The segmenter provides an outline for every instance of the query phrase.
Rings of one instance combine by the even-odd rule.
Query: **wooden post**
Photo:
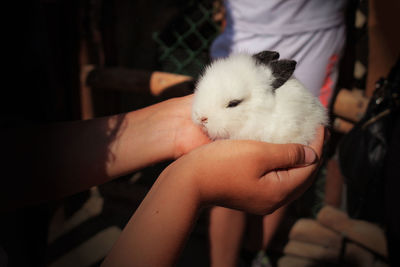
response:
[[[366,221],[350,219],[347,214],[337,209],[330,206],[326,206],[317,214],[317,221],[323,225],[343,235],[347,238],[376,253],[386,258],[387,258],[387,247],[385,235],[382,229],[376,225]]]

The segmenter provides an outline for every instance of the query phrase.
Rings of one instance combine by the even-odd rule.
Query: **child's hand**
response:
[[[202,207],[209,205],[219,205],[258,214],[264,214],[269,213],[303,193],[312,181],[312,174],[318,164],[322,149],[324,132],[321,126],[318,132],[315,142],[311,145],[311,149],[298,144],[290,144],[280,145],[261,142],[230,140],[216,141],[200,147],[181,157],[165,169],[157,180],[127,225],[111,252],[103,263],[104,266],[174,266],[179,255]]]
[[[322,152],[324,129],[321,127],[313,144],[309,148],[299,144],[273,144],[262,142],[234,140],[222,140],[203,146],[184,156],[165,170],[165,174],[169,176],[180,176],[185,179],[193,178],[197,189],[199,200],[202,206],[207,205],[218,205],[258,214],[265,214],[270,213],[284,204],[296,198],[306,190],[312,181],[312,175],[317,166]]]
[[[172,150],[172,157],[175,159],[189,152],[199,146],[211,142],[207,135],[203,132],[199,126],[194,124],[191,117],[191,112],[193,99],[193,95],[188,95],[190,96],[181,97],[168,100],[158,104],[161,108],[157,110],[154,117],[155,121],[153,122],[149,119],[149,123],[157,124],[158,126],[156,130],[168,133],[167,142],[171,142]]]

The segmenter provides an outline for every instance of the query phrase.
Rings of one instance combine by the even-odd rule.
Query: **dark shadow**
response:
[[[48,223],[54,209],[62,201],[57,192],[64,187],[71,187],[71,184],[63,184],[60,176],[74,174],[65,163],[67,159],[73,158],[75,153],[84,153],[92,144],[98,148],[98,164],[94,166],[87,166],[81,161],[80,171],[86,172],[85,168],[95,168],[98,176],[105,176],[107,163],[114,158],[110,155],[109,146],[115,139],[123,128],[124,115],[118,116],[112,129],[106,121],[99,128],[97,134],[99,142],[94,145],[92,136],[86,137],[88,147],[80,147],[71,152],[71,147],[62,136],[72,137],[83,134],[65,126],[75,124],[80,117],[79,106],[79,70],[78,53],[79,49],[78,20],[78,12],[79,1],[30,1],[24,5],[7,3],[5,9],[17,23],[5,23],[6,33],[13,41],[9,43],[6,49],[8,55],[3,60],[3,64],[8,67],[3,71],[5,82],[10,85],[1,89],[1,112],[0,117],[2,149],[1,158],[2,173],[0,181],[0,266],[44,266],[44,256],[46,250]],[[84,193],[73,198],[73,204],[67,211],[67,215],[72,215],[80,204],[84,202]],[[89,187],[85,186],[71,192],[83,191]],[[49,177],[39,186],[45,177]],[[49,167],[50,161],[54,163]]]
[[[17,3],[11,7],[4,8],[14,19],[3,25],[10,30],[3,34],[10,38],[3,63],[7,68],[7,72],[4,76],[7,86],[3,87],[1,94],[1,138],[3,142],[2,151],[2,176],[0,184],[0,205],[10,211],[0,213],[0,266],[3,266],[5,256],[8,266],[43,266],[54,261],[103,229],[112,225],[122,228],[129,219],[155,180],[168,163],[161,163],[142,170],[143,178],[134,184],[129,184],[131,174],[98,187],[105,202],[101,214],[86,221],[54,242],[54,246],[47,246],[47,234],[49,221],[54,211],[60,204],[65,206],[65,214],[68,218],[74,215],[88,199],[88,192],[78,192],[88,188],[88,184],[76,190],[77,194],[64,198],[57,191],[73,185],[61,183],[60,176],[75,176],[65,163],[77,153],[82,154],[95,145],[98,151],[98,164],[88,168],[95,168],[98,176],[105,176],[107,163],[114,159],[109,150],[109,146],[124,129],[124,115],[117,116],[112,128],[106,120],[98,129],[96,137],[98,142],[94,144],[93,136],[87,136],[85,146],[71,152],[72,146],[62,137],[65,133],[69,138],[85,132],[75,132],[68,127],[80,120],[79,73],[79,56],[81,33],[79,15],[82,5],[98,4],[98,1],[37,1],[21,4]],[[114,13],[104,10],[106,20],[102,22],[106,55],[105,64],[136,68],[150,57],[155,57],[155,47],[147,45],[151,39],[148,33],[154,30],[154,25],[144,35],[135,35],[137,51],[127,42],[123,43],[123,37],[129,36],[129,31],[119,32],[118,51],[111,51],[115,48],[111,43],[115,29],[106,22],[122,23],[125,28],[141,26],[153,21],[159,26],[178,10],[165,1],[157,1],[157,9],[152,5],[131,1],[118,1],[117,14],[126,13],[125,20],[113,17]],[[166,99],[191,93],[194,85],[190,81],[166,89],[159,97],[151,96],[148,87],[148,72],[134,75],[141,80],[133,84],[137,88],[147,88],[147,92],[137,91],[131,92],[122,90],[132,86],[121,83],[124,79],[116,79],[120,92],[109,90],[102,81],[96,81],[101,88],[93,91],[94,107],[96,116],[103,116],[136,109]],[[198,258],[203,259],[206,248],[204,237],[204,228],[196,228],[192,235],[201,243],[189,241],[188,249],[196,254],[195,261],[202,266]],[[141,12],[140,5],[154,13],[135,16],[128,12],[134,7],[137,14]],[[102,1],[105,9],[114,6],[115,1]],[[50,178],[41,187],[38,182],[46,176]],[[154,63],[147,63],[148,69],[154,69]],[[87,171],[83,161],[80,171]],[[131,23],[126,18],[133,18],[136,23]],[[192,259],[183,256],[187,263]],[[94,122],[87,121],[88,128]],[[124,5],[132,8],[124,10]],[[145,38],[146,42],[137,43]],[[140,81],[147,83],[145,87]],[[124,50],[131,52],[119,53]]]

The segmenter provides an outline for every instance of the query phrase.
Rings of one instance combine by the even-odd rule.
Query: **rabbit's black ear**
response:
[[[295,69],[296,65],[296,61],[292,60],[288,60],[284,59],[285,60],[274,60],[269,63],[269,65],[272,69],[272,73],[275,79],[273,83],[272,84],[272,88],[273,86],[274,90],[278,88],[284,84],[292,75]]]
[[[274,51],[263,51],[258,53],[253,55],[253,56],[258,64],[263,64],[267,65],[273,60],[277,60],[279,57],[279,53]]]

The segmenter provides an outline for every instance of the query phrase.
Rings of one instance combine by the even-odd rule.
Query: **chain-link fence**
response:
[[[212,41],[216,36],[220,30],[221,26],[221,21],[222,5],[220,0],[212,0],[194,1],[195,0],[186,2],[174,20],[161,31],[153,33],[153,38],[158,45],[158,59],[161,70],[168,72],[183,74],[191,76],[196,76],[209,61],[209,55],[208,51]]]

